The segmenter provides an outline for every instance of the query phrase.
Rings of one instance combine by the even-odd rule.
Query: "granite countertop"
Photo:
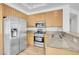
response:
[[[79,37],[79,33],[67,33],[76,37]]]
[[[42,29],[47,32],[59,31],[62,31],[62,27],[48,27],[44,28],[39,28]],[[27,28],[28,33],[29,32],[33,32],[37,31],[38,28],[34,27],[31,27]]]
[[[79,51],[79,36],[77,34],[75,35],[74,33],[72,34],[72,33],[65,33],[65,32],[48,32],[48,33],[46,33],[48,35],[48,41],[45,44],[46,47],[52,47],[52,48],[62,48],[62,49],[73,50],[73,51]],[[76,36],[77,35],[77,36]]]

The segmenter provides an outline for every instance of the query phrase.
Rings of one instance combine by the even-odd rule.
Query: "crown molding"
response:
[[[27,15],[30,15],[40,13],[52,11],[62,9],[70,5],[64,5],[57,7],[48,9],[37,11],[33,12],[29,12],[25,11],[20,8],[19,9],[16,5],[9,3],[11,4],[8,3],[4,3],[7,5],[23,13]]]
[[[70,6],[68,5],[65,5],[61,6],[48,9],[37,11],[33,12],[29,12],[29,15],[40,13],[52,11],[56,10],[65,9],[63,8]]]
[[[28,12],[23,10],[19,8],[15,5],[10,3],[4,3],[7,5],[23,13],[27,15],[29,15],[29,13]]]

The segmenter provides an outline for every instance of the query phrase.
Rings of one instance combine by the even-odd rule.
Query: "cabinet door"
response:
[[[55,11],[47,12],[45,15],[46,25],[47,27],[58,26],[62,26],[62,20],[63,22],[62,18],[63,20],[62,12],[63,14],[62,10],[59,10]]]
[[[30,46],[34,46],[34,33],[30,32],[29,31],[27,37],[28,35],[27,39],[28,37],[28,45]]]
[[[42,21],[45,22],[44,15],[44,13],[39,13],[41,14],[36,14],[29,16],[28,25],[30,27],[35,27],[35,23],[38,21]]]

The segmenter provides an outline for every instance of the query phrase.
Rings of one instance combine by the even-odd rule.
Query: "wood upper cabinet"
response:
[[[3,9],[3,16],[14,16],[27,20],[28,17],[29,16],[15,9],[10,7],[10,6],[3,4],[2,3]]]
[[[63,16],[63,10],[55,10],[57,11],[53,11],[42,13],[31,15],[29,16],[28,25],[30,27],[34,27],[35,26],[35,22],[38,21],[42,21],[46,22],[46,26],[48,27],[55,26],[62,26]]]
[[[62,12],[63,14],[62,10],[59,10],[55,11],[47,12],[45,15],[46,25],[47,27],[56,26],[62,26],[63,17]]]
[[[28,25],[30,27],[34,27],[36,22],[39,21],[45,21],[45,17],[44,13],[40,13],[42,14],[37,14],[31,15],[29,16]]]

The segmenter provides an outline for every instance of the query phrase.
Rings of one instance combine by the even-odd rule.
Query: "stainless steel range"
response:
[[[34,25],[36,25],[37,30],[34,34],[34,44],[35,46],[44,47],[44,33],[45,33],[44,29],[45,27],[45,23],[43,22],[38,22]]]

